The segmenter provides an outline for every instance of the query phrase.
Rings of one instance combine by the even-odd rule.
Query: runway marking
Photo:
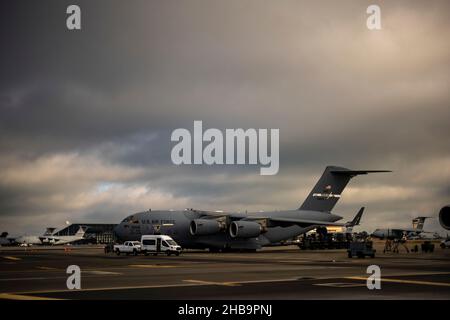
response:
[[[112,287],[107,287],[91,288],[76,290],[77,292],[92,291],[103,291],[124,290],[147,289],[159,288],[178,287],[186,287],[199,286],[203,284],[178,283],[178,284],[157,285],[139,286],[134,286]],[[65,293],[74,292],[74,290],[42,290],[40,291],[30,291],[11,293],[10,294],[26,295],[33,294],[38,294],[61,293]]]
[[[54,298],[50,298],[34,296],[24,295],[12,294],[4,293],[0,293],[0,299],[17,300],[64,300],[62,299]]]
[[[155,285],[133,286],[104,287],[90,288],[79,290],[80,292],[89,291],[103,291],[126,290],[148,289],[165,288],[169,288],[200,286],[211,285],[211,284],[224,286],[225,284],[242,285],[256,283],[276,283],[298,281],[300,280],[297,278],[283,278],[279,279],[268,279],[252,280],[236,281],[221,283],[197,280],[184,280],[184,283],[166,284]],[[70,290],[43,290],[37,291],[16,292],[10,294],[20,295],[59,293],[68,293],[73,292]],[[335,279],[339,281],[338,279],[351,279],[355,278],[360,279],[365,281],[368,278],[362,277],[358,277],[315,277],[314,281],[315,280],[324,279]],[[450,274],[447,272],[433,272],[435,273],[427,272],[429,273],[424,272],[422,273],[408,274],[409,276],[418,275],[427,275]],[[310,279],[304,279],[307,280],[312,280]]]
[[[10,256],[3,256],[3,258],[10,260],[16,261],[21,260],[22,260],[21,258]]]
[[[401,276],[399,277],[412,276],[417,276],[436,275],[446,275],[450,274],[450,272],[445,272],[435,271],[429,272],[426,271],[422,272],[405,272],[401,273],[395,272],[391,272],[385,276],[390,277]]]
[[[285,261],[283,260],[278,262],[283,263],[289,263],[294,265],[292,266],[297,266],[297,269],[306,270],[311,270],[330,269],[337,269],[348,268],[352,268],[352,266],[346,266],[334,265],[327,266],[307,265],[303,265],[300,263],[293,261]]]
[[[206,260],[215,259],[221,261],[227,261],[229,257],[230,258],[234,258],[244,260],[259,260],[276,259],[276,257],[269,257],[260,255],[256,256],[242,255],[232,255],[227,253],[223,253],[223,254],[214,255],[196,254],[185,254],[186,257],[199,258],[203,258]]]
[[[188,280],[182,280],[185,282],[193,283],[198,284],[211,285],[228,286],[242,286],[238,283],[232,282],[216,282],[210,281],[196,280],[190,279]]]
[[[297,262],[310,263],[317,263],[318,261],[309,260],[307,259],[293,258],[289,258],[284,261],[287,261]]]
[[[178,266],[170,265],[164,265],[146,264],[131,264],[133,265],[129,265],[129,267],[148,268],[174,268]]]
[[[55,278],[38,277],[34,277],[30,278],[6,278],[0,279],[0,281],[15,281],[38,280],[44,280],[53,279]]]
[[[82,273],[85,273],[97,275],[121,275],[124,273],[114,272],[107,271],[95,270],[90,270],[84,271],[83,269]]]
[[[36,269],[45,270],[58,270],[57,268],[51,267],[39,266],[35,268],[38,268]]]
[[[164,284],[158,285],[134,286],[110,287],[91,288],[76,290],[82,292],[85,291],[105,291],[124,290],[147,289],[165,288],[176,287],[189,287],[210,285],[209,283],[201,282],[192,282],[188,283]],[[254,280],[234,282],[233,283],[238,285],[243,284],[260,283],[283,282],[296,281],[299,279],[293,278],[287,278],[285,279],[276,279],[258,280]],[[61,293],[65,293],[74,292],[71,290],[40,290],[36,291],[15,292],[14,294],[26,295],[33,294],[38,294]]]
[[[366,287],[366,284],[345,283],[340,283],[339,282],[335,283],[316,283],[312,285],[319,286],[335,287],[339,288],[354,287]]]
[[[392,279],[382,278],[381,281],[382,283],[385,282],[399,283],[410,284],[424,285],[433,286],[439,286],[450,287],[450,283],[438,282],[423,281],[417,280],[412,280]],[[364,277],[346,277],[346,279],[358,280],[362,280],[366,281],[368,279]]]

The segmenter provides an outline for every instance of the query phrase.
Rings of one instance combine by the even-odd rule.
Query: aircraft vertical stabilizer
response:
[[[391,172],[386,170],[359,170],[357,171],[335,166],[327,166],[321,177],[312,190],[299,209],[300,210],[308,210],[328,212],[332,210],[341,196],[341,193],[344,189],[352,177],[363,174],[383,172]]]

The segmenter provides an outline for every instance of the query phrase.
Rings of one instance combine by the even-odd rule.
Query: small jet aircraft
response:
[[[384,170],[351,170],[341,167],[327,166],[321,177],[303,203],[298,209],[277,211],[244,213],[234,212],[222,212],[187,209],[183,211],[146,211],[133,214],[125,218],[114,230],[117,237],[124,241],[131,241],[140,240],[142,235],[161,234],[169,235],[184,248],[207,248],[212,251],[233,250],[254,250],[296,237],[318,227],[335,226],[347,226],[337,222],[343,217],[330,212],[341,197],[341,193],[352,177],[378,172],[391,172]],[[357,216],[362,214],[361,209]]]

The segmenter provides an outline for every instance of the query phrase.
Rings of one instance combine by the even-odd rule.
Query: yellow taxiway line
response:
[[[51,267],[39,266],[35,268],[38,268],[36,269],[45,270],[58,270],[57,268]]]
[[[131,264],[133,265],[129,265],[129,267],[148,268],[174,268],[178,266],[168,265],[164,265],[146,264]]]
[[[62,299],[52,298],[33,296],[26,295],[12,294],[4,293],[0,293],[0,299],[17,300],[64,300]]]
[[[21,258],[10,256],[3,256],[3,258],[10,260],[16,261],[21,260],[22,260]]]
[[[381,278],[381,282],[401,283],[408,284],[426,285],[431,286],[439,286],[450,287],[450,283],[440,282],[420,281],[416,280],[412,280],[394,279]],[[366,281],[368,279],[364,277],[345,277],[345,279],[358,280],[362,280]]]
[[[197,284],[210,285],[229,286],[240,286],[240,284],[232,282],[216,282],[210,281],[196,280],[190,279],[188,280],[182,280],[185,282],[193,283]]]

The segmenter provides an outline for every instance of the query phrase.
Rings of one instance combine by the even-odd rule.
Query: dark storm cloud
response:
[[[368,206],[364,227],[370,229],[384,223],[408,223],[413,214],[435,214],[441,204],[449,201],[450,161],[448,146],[450,108],[449,83],[450,46],[448,39],[450,5],[445,1],[409,1],[381,2],[383,30],[371,33],[365,26],[367,2],[356,1],[315,3],[296,1],[170,1],[76,1],[82,7],[82,31],[69,32],[65,27],[65,8],[74,1],[10,1],[1,3],[0,38],[5,49],[0,52],[0,161],[0,214],[3,228],[25,229],[17,217],[26,217],[38,230],[43,221],[57,224],[66,220],[117,221],[130,211],[157,208],[199,207],[212,209],[249,210],[297,208],[326,165],[334,164],[363,169],[393,169],[394,174],[363,177],[351,182],[336,210],[348,218],[362,205]],[[192,130],[193,120],[203,120],[204,128],[280,128],[280,173],[272,177],[259,176],[258,166],[174,166],[170,159],[172,129],[183,127]]]

